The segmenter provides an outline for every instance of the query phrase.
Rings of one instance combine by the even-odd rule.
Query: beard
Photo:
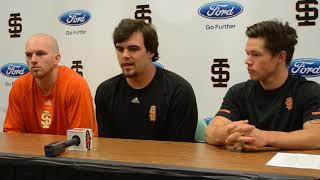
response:
[[[127,78],[132,78],[137,76],[137,71],[136,73],[135,65],[133,63],[129,63],[127,64],[123,64],[121,68],[122,68],[123,75]]]
[[[137,73],[135,71],[131,70],[132,71],[127,71],[123,69],[122,68],[123,75],[127,78],[133,78],[137,76]]]

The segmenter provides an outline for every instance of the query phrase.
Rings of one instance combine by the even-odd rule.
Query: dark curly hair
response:
[[[118,25],[114,30],[113,35],[113,41],[115,46],[117,44],[115,43],[120,43],[128,39],[132,34],[136,32],[140,32],[143,34],[144,42],[145,47],[148,52],[154,53],[154,56],[152,57],[152,61],[156,61],[159,59],[158,48],[158,44],[159,46],[158,40],[157,33],[153,25],[149,24],[142,20],[131,19],[127,18],[129,19],[122,19]]]

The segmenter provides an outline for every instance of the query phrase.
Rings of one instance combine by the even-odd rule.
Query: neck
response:
[[[276,89],[280,87],[284,84],[288,77],[288,70],[286,69],[284,70],[282,70],[278,73],[276,73],[271,77],[265,80],[261,81],[260,82],[261,86],[266,90],[272,90]]]
[[[147,86],[152,80],[156,72],[156,70],[155,66],[152,65],[154,64],[149,64],[151,65],[147,67],[143,73],[144,74],[139,74],[138,76],[130,78],[126,78],[127,82],[132,88],[137,89],[141,89]]]
[[[59,70],[58,66],[56,69],[55,67],[52,71],[42,78],[35,78],[35,81],[37,85],[41,90],[43,94],[43,95],[48,96],[51,92],[55,85],[58,78]]]

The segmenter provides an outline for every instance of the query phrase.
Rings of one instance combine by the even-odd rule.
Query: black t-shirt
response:
[[[320,86],[315,82],[306,80],[305,78],[296,76],[289,75],[285,83],[277,89],[269,91],[264,90],[259,82],[251,80],[237,84],[230,88],[224,98],[221,108],[216,115],[225,117],[233,121],[248,119],[250,124],[254,125],[259,129],[264,130],[283,131],[287,132],[302,129],[305,122],[315,119],[320,119]]]
[[[95,98],[96,110],[96,114],[100,137],[126,138],[135,139],[148,139],[163,140],[186,141],[194,141],[194,134],[196,129],[198,116],[195,96],[192,87],[186,80],[174,73],[164,69],[157,68],[156,73],[152,81],[145,87],[141,89],[134,89],[129,86],[125,77],[121,74],[101,83],[97,89]]]

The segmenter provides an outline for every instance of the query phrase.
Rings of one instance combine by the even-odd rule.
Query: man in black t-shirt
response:
[[[237,84],[230,88],[223,100],[222,106],[206,130],[206,139],[207,143],[215,145],[225,145],[233,150],[255,150],[260,147],[269,146],[286,149],[320,149],[320,89],[319,84],[301,77],[289,75],[288,68],[294,52],[294,47],[297,42],[297,38],[296,31],[286,23],[284,24],[276,20],[270,20],[257,23],[247,28],[246,33],[248,37],[245,50],[247,55],[245,62],[250,76],[250,80]]]
[[[156,32],[152,25],[148,24],[141,20],[127,19],[123,19],[115,29],[113,33],[113,38],[119,63],[123,73],[101,83],[97,89],[95,98],[96,110],[96,115],[100,137],[164,140],[181,141],[194,141],[194,136],[197,124],[197,108],[195,96],[191,85],[184,79],[178,75],[170,71],[160,68],[156,68],[152,61],[158,60],[158,40]]]

